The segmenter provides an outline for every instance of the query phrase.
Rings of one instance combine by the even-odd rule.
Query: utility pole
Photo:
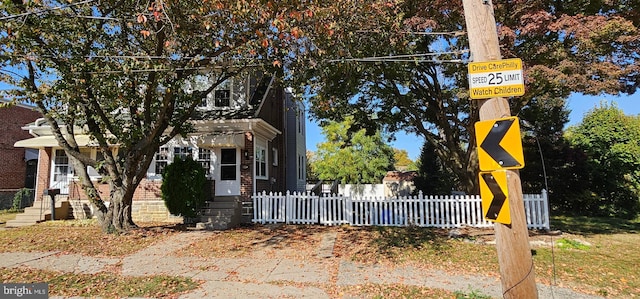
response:
[[[496,222],[494,226],[503,293],[503,298],[538,298],[533,261],[528,238],[528,230],[526,225],[521,182],[518,170],[507,170],[508,198],[511,217],[511,224],[507,225]],[[495,17],[491,0],[463,0],[464,11],[471,55],[474,62],[501,60]],[[509,104],[505,98],[498,97],[479,101],[479,112],[480,120],[492,120],[511,116]]]

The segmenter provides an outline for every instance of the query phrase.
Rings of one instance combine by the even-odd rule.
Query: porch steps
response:
[[[241,202],[239,196],[216,196],[212,201],[208,201],[205,206],[201,210],[200,222],[196,224],[196,228],[211,230],[224,230],[232,228],[236,226],[240,223],[242,208]]]
[[[15,219],[6,222],[5,227],[10,228],[29,226],[51,219],[51,209],[49,203],[42,204],[40,200],[36,200],[32,207],[25,208],[23,213],[17,214]],[[60,220],[67,219],[69,215],[70,205],[69,201],[65,198],[63,199],[57,196],[55,207],[55,219]]]

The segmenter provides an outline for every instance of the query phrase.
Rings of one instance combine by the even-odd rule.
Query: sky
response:
[[[586,96],[579,94],[573,94],[568,100],[568,108],[571,112],[570,113],[568,126],[578,124],[586,113],[590,110],[599,105],[601,101],[611,102],[615,102],[619,108],[623,110],[626,115],[636,115],[640,114],[640,91],[634,94],[626,96],[612,96],[608,95],[596,96]],[[415,160],[419,157],[421,148],[424,142],[424,139],[415,135],[409,135],[400,132],[395,134],[396,139],[391,145],[395,148],[407,150],[410,159]],[[306,125],[307,150],[315,151],[317,144],[324,141],[324,137],[321,133],[320,127],[311,119],[307,118]]]

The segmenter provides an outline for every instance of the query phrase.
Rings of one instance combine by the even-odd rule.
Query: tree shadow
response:
[[[370,228],[379,232],[379,237],[374,240],[381,253],[390,254],[397,249],[403,249],[410,250],[421,249],[428,247],[436,252],[443,252],[448,250],[450,246],[447,242],[449,238],[447,230],[432,228],[425,228],[413,226],[408,227],[376,227]]]
[[[640,219],[632,220],[616,218],[579,216],[555,216],[551,218],[551,228],[554,230],[560,230],[567,233],[584,235],[603,234],[619,234],[624,233],[637,234],[640,230]]]

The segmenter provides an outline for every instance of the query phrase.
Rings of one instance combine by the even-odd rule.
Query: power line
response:
[[[466,34],[466,32],[462,30],[458,30],[460,31],[456,31],[434,32],[429,32],[425,31],[421,32],[417,31],[403,31],[397,32],[403,34],[424,35],[443,35],[456,36],[460,36]],[[386,31],[374,30],[357,30],[354,32],[361,33],[386,33]]]
[[[381,61],[394,62],[415,61],[415,59],[405,59],[408,58],[422,58],[431,56],[435,56],[446,55],[451,54],[458,55],[469,52],[469,50],[459,50],[455,51],[449,51],[433,53],[408,54],[402,55],[378,56],[356,58],[346,58],[326,60],[326,62],[332,63],[337,62],[348,62],[352,61],[359,62],[383,62]],[[445,59],[441,61],[446,61]]]
[[[79,58],[86,59],[138,59],[159,60],[164,59],[176,61],[179,60],[198,60],[215,59],[221,57],[199,56],[185,56],[181,57],[144,55],[93,55],[71,56],[37,55],[6,55],[10,57],[32,59],[44,58],[63,59]],[[415,58],[423,58],[433,56],[447,55],[451,54],[456,55],[464,54],[469,52],[469,50],[458,50],[456,51],[451,51],[427,53],[409,54],[382,56],[375,56],[355,58],[341,58],[325,60],[323,61],[328,63],[356,61],[357,62],[379,62],[383,61],[392,62],[408,62],[415,61]],[[432,61],[453,62],[460,62],[460,59],[448,60],[438,60],[436,59]],[[245,60],[250,58],[236,58],[236,60]]]
[[[63,5],[35,11],[27,12],[19,14],[0,17],[0,20],[5,21],[3,20],[8,20],[31,15],[44,13],[50,11],[58,10],[75,6],[95,2],[95,0],[87,0],[79,2],[65,5]]]

